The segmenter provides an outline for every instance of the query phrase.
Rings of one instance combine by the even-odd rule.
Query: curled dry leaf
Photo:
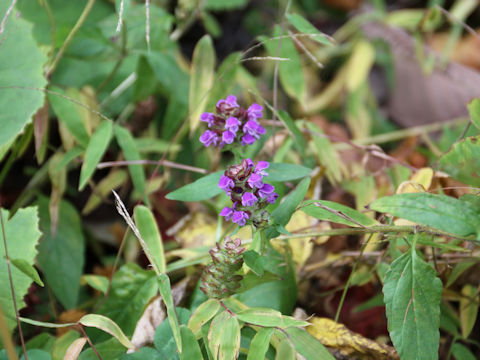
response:
[[[352,358],[364,360],[398,360],[400,359],[396,351],[393,347],[379,343],[373,340],[366,338],[359,334],[351,331],[342,324],[337,323],[331,319],[315,317],[310,320],[312,326],[307,326],[307,331],[320,341],[325,346],[336,349],[341,355],[347,358]]]

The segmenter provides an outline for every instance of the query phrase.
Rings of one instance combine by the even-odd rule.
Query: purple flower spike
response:
[[[259,139],[261,134],[262,135],[266,133],[265,127],[264,129],[260,124],[259,124],[255,121],[251,120],[248,120],[243,127],[244,132],[251,135],[257,139]]]
[[[222,135],[222,141],[226,143],[227,144],[232,144],[235,139],[236,135],[232,132],[227,130],[228,131],[224,131]]]
[[[263,176],[267,176],[269,174],[263,170],[269,167],[269,163],[265,161],[259,161],[256,166],[255,169],[255,173]]]
[[[258,174],[252,173],[254,174],[251,174],[247,181],[248,185],[252,188],[262,188],[264,185],[262,181],[262,176]]]
[[[275,187],[269,184],[262,184],[264,185],[260,188],[259,189],[258,194],[261,198],[265,198],[269,195],[273,193]]]
[[[234,213],[234,210],[228,207],[224,207],[220,213],[220,216],[224,217],[226,221],[229,221],[232,217]]]
[[[232,222],[236,223],[240,226],[244,226],[246,224],[246,220],[249,219],[249,214],[243,211],[234,211],[233,214],[232,218]]]
[[[206,112],[201,114],[200,119],[203,122],[207,122],[209,128],[213,126],[214,124],[214,115],[215,114]]]
[[[253,193],[245,192],[242,197],[242,205],[245,206],[249,207],[254,205],[258,200],[258,199],[255,195],[251,194]]]
[[[214,132],[210,130],[206,130],[200,137],[200,141],[207,147],[211,145],[212,143],[215,147],[217,145],[219,140],[219,136]]]
[[[275,202],[279,195],[278,194],[274,192],[274,193],[269,194],[266,196],[266,200],[268,203],[273,204]]]
[[[263,115],[263,108],[261,105],[254,103],[248,108],[247,112],[249,120],[255,120],[262,117]]]
[[[256,140],[252,135],[248,134],[247,134],[242,137],[242,141],[241,142],[242,146],[249,145],[253,144]]]
[[[222,175],[218,184],[218,185],[220,188],[228,193],[234,186],[234,181],[230,178],[224,175]]]
[[[237,118],[233,117],[230,117],[226,120],[225,129],[230,131],[236,134],[239,129],[239,127],[241,124],[241,123]]]

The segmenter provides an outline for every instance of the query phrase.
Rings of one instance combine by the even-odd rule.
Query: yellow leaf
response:
[[[366,41],[359,41],[355,46],[352,54],[347,64],[346,86],[348,91],[350,92],[354,91],[366,81],[371,68],[374,62],[375,56],[375,52],[371,44]]]
[[[469,284],[468,284],[463,287],[461,292],[463,296],[460,301],[460,314],[461,330],[463,338],[468,338],[472,330],[477,318],[479,302],[480,298],[477,292],[477,288]]]

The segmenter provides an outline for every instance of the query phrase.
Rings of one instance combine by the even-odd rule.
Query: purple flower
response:
[[[201,114],[200,119],[201,121],[209,123],[208,124],[209,129],[212,125],[213,127],[215,118],[214,119],[214,115],[215,114],[206,112]]]
[[[265,161],[259,161],[256,166],[255,169],[255,173],[263,176],[267,176],[269,174],[263,170],[269,167],[269,163]]]
[[[243,130],[245,134],[249,134],[253,136],[254,138],[259,139],[261,134],[262,135],[266,133],[266,132],[265,128],[264,128],[254,120],[248,120],[243,127]]]
[[[244,160],[249,168],[252,167],[254,167],[254,163],[253,162],[250,158],[248,158],[244,159]]]
[[[241,124],[241,123],[237,118],[233,117],[230,117],[226,120],[225,129],[230,131],[236,134],[239,129],[239,127]]]
[[[247,181],[248,185],[252,188],[262,188],[264,185],[262,181],[262,176],[258,174],[254,173],[252,174],[251,174]]]
[[[266,201],[271,204],[273,204],[275,202],[279,195],[277,193],[273,192],[273,193],[267,195],[266,197]]]
[[[242,141],[241,142],[242,146],[249,145],[253,144],[256,140],[252,135],[248,134],[247,134],[242,137]]]
[[[230,95],[225,99],[220,99],[217,103],[216,107],[219,112],[228,112],[234,109],[239,107],[238,102],[237,104],[236,96],[232,95]]]
[[[254,103],[248,108],[247,112],[249,120],[255,120],[262,117],[263,115],[263,108],[261,105]]]
[[[235,133],[232,132],[227,130],[228,131],[224,131],[222,135],[222,141],[226,143],[227,144],[232,144],[234,141],[236,136]]]
[[[226,221],[229,221],[232,217],[234,213],[234,211],[233,209],[228,207],[224,207],[220,213],[220,216],[224,217]]]
[[[228,193],[234,186],[234,181],[230,178],[224,175],[222,175],[219,181],[218,185],[220,188]]]
[[[207,129],[200,137],[200,141],[207,147],[211,145],[213,143],[214,146],[218,145],[219,137],[214,131],[208,130]]]
[[[245,206],[249,207],[254,205],[258,200],[258,199],[254,194],[247,192],[245,192],[242,196],[242,205]]]
[[[239,224],[237,225],[243,226],[246,224],[246,220],[249,219],[249,214],[243,211],[233,211],[232,222]]]
[[[269,184],[263,184],[263,186],[258,190],[258,194],[261,198],[265,198],[269,195],[273,193],[275,187]]]

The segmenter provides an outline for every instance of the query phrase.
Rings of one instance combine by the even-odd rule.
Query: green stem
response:
[[[1,307],[0,305],[0,334],[2,341],[4,347],[7,355],[8,359],[16,360],[18,359],[12,339],[6,323],[5,317]]]
[[[93,6],[96,0],[88,0],[88,1],[82,13],[74,26],[68,35],[62,46],[57,54],[53,63],[47,72],[46,77],[50,78],[53,72],[54,72],[64,53],[78,31],[85,21]]]

